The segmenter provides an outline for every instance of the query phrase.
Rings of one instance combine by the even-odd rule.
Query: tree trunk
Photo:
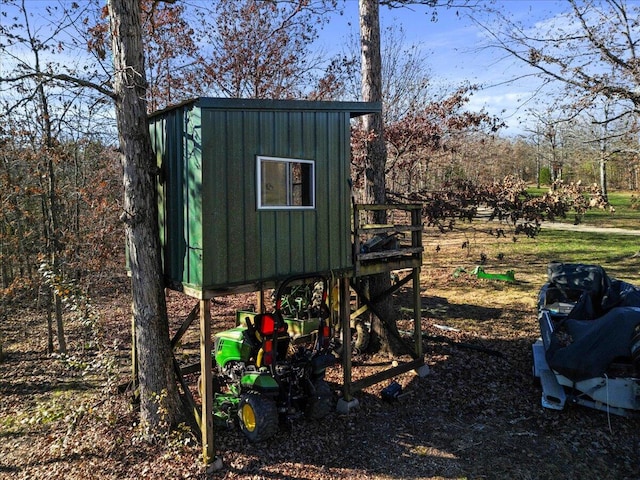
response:
[[[51,287],[47,287],[47,293],[46,291],[47,298],[46,302],[47,314],[47,353],[51,354],[54,352],[53,329],[52,301],[54,296]]]
[[[366,102],[382,102],[382,73],[380,43],[379,4],[377,0],[360,0],[361,69],[362,79],[362,99]],[[365,169],[365,197],[367,202],[381,204],[386,202],[385,174],[384,176],[387,154],[384,137],[382,113],[374,113],[363,117],[363,127],[365,131],[374,133],[374,137],[366,145],[367,151]],[[385,212],[381,211],[381,220],[384,221]]]
[[[48,99],[45,93],[44,86],[41,82],[36,89],[39,95],[44,137],[44,154],[46,158],[46,175],[47,181],[43,195],[44,212],[46,220],[45,234],[47,251],[49,255],[51,268],[55,279],[62,279],[61,259],[62,247],[60,239],[61,235],[60,228],[60,217],[56,187],[56,174],[54,166],[54,158],[57,154],[54,147],[51,122],[48,105]],[[51,305],[55,315],[57,332],[57,336],[59,352],[63,354],[67,353],[62,312],[61,298],[56,292],[55,286],[49,286],[52,297]],[[40,66],[38,50],[34,49],[36,57],[36,70],[40,72]]]
[[[366,102],[382,102],[382,77],[379,8],[379,0],[359,0],[360,31],[361,45],[362,100]],[[386,204],[385,168],[387,155],[384,133],[382,112],[364,116],[362,120],[364,131],[374,133],[373,138],[366,145],[365,176],[365,203]],[[380,319],[372,316],[372,333],[370,344],[373,348],[379,347],[380,351],[386,353],[397,353],[401,348],[392,341],[398,335],[389,335]],[[390,277],[388,272],[370,276],[368,285],[371,300],[390,287]],[[390,296],[376,304],[376,310],[389,321],[390,325],[394,326],[392,300]],[[372,221],[376,223],[386,223],[386,211],[376,211]]]
[[[606,148],[602,148],[599,165],[600,177],[600,186],[605,200],[608,200],[607,175],[607,159]]]
[[[540,142],[538,138],[536,141],[536,185],[538,189],[540,189],[541,183],[540,177],[541,167],[541,161]]]
[[[60,296],[54,294],[53,305],[54,303],[54,310],[56,321],[57,340],[58,342],[59,353],[66,354],[67,352],[66,339],[65,339],[63,318],[62,313],[62,304]]]
[[[174,376],[162,272],[158,225],[155,180],[156,168],[147,124],[146,101],[146,85],[139,4],[139,0],[108,0],[114,64],[114,90],[116,97],[116,114],[123,169],[124,197],[124,211],[123,215],[132,281],[132,304],[137,354],[141,425],[149,439],[153,439],[180,419],[180,401]]]
[[[47,148],[49,154],[48,163],[48,190],[46,203],[48,210],[49,223],[48,248],[51,259],[51,267],[54,273],[57,277],[62,278],[61,260],[60,257],[62,249],[60,241],[60,228],[58,200],[56,190],[56,175],[53,162],[53,153]],[[63,316],[61,298],[56,292],[55,288],[51,289],[53,310],[55,315],[58,346],[59,353],[66,354],[67,350],[64,328]],[[48,134],[48,138],[47,143],[50,148],[52,142]],[[48,117],[48,109],[44,109],[47,119]],[[43,100],[43,106],[48,104]]]
[[[608,200],[607,175],[607,163],[609,135],[609,125],[608,121],[605,121],[602,127],[600,146],[599,172],[600,180],[600,187],[605,200]],[[605,120],[609,119],[609,104],[605,104],[604,112],[605,116]]]

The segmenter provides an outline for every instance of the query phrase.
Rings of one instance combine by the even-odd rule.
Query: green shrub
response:
[[[541,186],[542,185],[551,185],[551,173],[549,168],[547,167],[542,167],[540,170],[539,177]]]

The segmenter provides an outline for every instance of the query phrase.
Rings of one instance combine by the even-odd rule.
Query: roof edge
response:
[[[367,114],[380,113],[382,108],[381,102],[358,102],[328,101],[290,100],[259,99],[223,98],[213,97],[196,97],[154,112],[149,114],[149,118],[155,117],[171,111],[183,108],[192,104],[199,106],[200,108],[246,110],[273,110],[306,111],[342,111],[349,112],[351,118]]]

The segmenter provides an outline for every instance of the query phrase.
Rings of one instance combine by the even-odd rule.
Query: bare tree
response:
[[[429,102],[414,110],[409,111],[399,120],[386,125],[386,138],[389,155],[385,172],[388,177],[404,172],[407,179],[406,188],[392,189],[397,195],[420,189],[414,182],[432,186],[425,178],[432,174],[430,167],[433,158],[443,153],[454,152],[461,152],[465,143],[474,144],[474,133],[495,133],[503,124],[497,119],[491,117],[483,111],[477,112],[469,112],[465,108],[477,86],[465,85],[445,95],[431,98]]]
[[[56,109],[43,110],[45,104],[42,100],[43,88],[48,87],[59,97],[72,92],[78,100],[96,103],[115,101],[124,183],[124,220],[132,274],[133,312],[138,347],[137,353],[141,403],[141,424],[145,433],[152,437],[177,421],[180,415],[179,400],[172,367],[157,223],[155,189],[155,168],[146,118],[146,82],[139,1],[135,0],[110,0],[105,11],[110,20],[110,35],[113,58],[113,71],[102,61],[107,57],[101,42],[92,43],[86,28],[101,16],[91,8],[98,6],[93,1],[82,6],[77,3],[46,5],[44,14],[60,13],[62,19],[58,24],[51,23],[52,30],[46,38],[35,38],[32,43],[39,52],[57,53],[61,59],[54,57],[39,67],[37,61],[29,63],[21,53],[20,46],[25,40],[26,21],[42,12],[23,1],[13,2],[16,11],[25,13],[25,22],[14,19],[1,25],[2,51],[13,70],[0,74],[0,85],[15,107],[30,104],[34,98],[39,100],[39,110],[45,122],[52,122],[53,112],[68,111],[73,103],[56,104]],[[88,45],[95,61],[82,64],[66,61],[81,50],[86,54]],[[102,98],[88,98],[87,91],[94,92]],[[58,140],[52,135],[51,143],[56,147]]]
[[[363,102],[383,102],[381,53],[380,40],[379,5],[378,0],[359,0],[362,94]],[[385,168],[387,156],[383,125],[383,114],[380,112],[367,115],[362,118],[362,129],[365,133],[364,142],[364,203],[386,204]],[[399,336],[394,322],[383,323],[383,318],[373,316],[371,325],[372,345],[387,353],[399,353],[401,347],[396,340]],[[369,293],[371,298],[376,298],[390,286],[389,275],[377,274],[369,277]],[[379,314],[385,318],[390,318],[392,309],[391,300],[381,302],[377,305]],[[386,223],[386,211],[375,211],[372,222],[382,224]]]
[[[389,0],[384,1],[374,0],[359,0],[359,23],[360,29],[362,100],[368,102],[383,102],[383,70],[381,48],[380,13],[380,4],[390,7],[400,7],[412,4],[432,7],[450,5],[455,2],[432,0],[417,1]],[[387,159],[384,126],[384,112],[363,116],[361,128],[365,133],[363,138],[365,151],[364,160],[364,201],[368,203],[385,204],[386,200],[385,170]],[[378,337],[381,350],[392,353],[398,353],[402,347],[397,341],[397,329],[394,322],[384,322],[380,319],[374,319],[372,326],[374,337]],[[370,297],[375,297],[387,289],[389,285],[389,275],[380,274],[370,277]],[[378,309],[382,315],[389,317],[392,309],[391,299],[380,302]],[[373,220],[377,223],[385,223],[384,211],[379,211]],[[435,15],[435,10],[430,11]]]
[[[268,2],[253,0],[223,0],[216,2],[212,12],[207,12],[205,8],[200,8],[200,14],[204,17],[202,35],[211,45],[210,51],[202,54],[203,71],[200,79],[206,87],[225,97],[244,98],[303,98],[309,95],[315,99],[330,97],[338,89],[340,62],[334,62],[329,65],[329,81],[325,78],[326,62],[322,54],[314,52],[309,48],[318,35],[318,30],[328,19],[323,15],[336,7],[336,0],[298,0],[282,2]]]
[[[388,26],[381,25],[381,64],[383,119],[386,125],[400,120],[405,115],[428,103],[433,94],[427,53],[420,44],[408,44],[403,26],[392,21]],[[351,97],[360,99],[362,88],[362,80],[359,72],[354,71],[349,80],[348,91]],[[345,57],[349,59],[359,59],[361,51],[359,36],[350,36],[345,52]]]
[[[149,111],[155,111],[197,95],[200,90],[198,78],[202,60],[201,53],[196,41],[196,33],[186,17],[186,6],[181,2],[160,2],[153,0],[145,0],[141,4],[143,8],[143,30],[146,64],[146,68],[149,84],[147,95]]]
[[[55,87],[46,81],[49,67],[44,58],[52,47],[47,41],[42,41],[36,33],[38,27],[34,25],[23,0],[15,10],[14,25],[1,28],[1,33],[7,45],[17,49],[24,48],[30,54],[17,56],[6,50],[10,63],[14,63],[14,76],[10,77],[0,78],[3,88],[13,100],[8,106],[7,114],[33,103],[36,122],[32,126],[35,130],[31,137],[34,156],[38,157],[37,166],[39,175],[43,218],[43,234],[46,245],[46,257],[40,268],[43,278],[43,285],[47,292],[48,352],[53,352],[53,315],[55,319],[58,349],[62,353],[67,353],[61,297],[58,293],[59,281],[63,276],[62,267],[63,248],[62,241],[61,211],[59,203],[55,163],[61,160],[62,153],[57,136],[56,119],[60,120],[64,114],[53,115],[50,103]],[[68,18],[63,18],[60,24],[53,29],[52,36],[58,35],[69,23]],[[15,97],[15,91],[22,93],[30,92],[23,97]],[[10,93],[10,88],[16,89]]]
[[[584,1],[567,0],[567,10],[544,22],[539,22],[535,27],[522,24],[507,17],[498,9],[491,9],[490,13],[495,23],[478,23],[484,30],[490,40],[489,46],[501,49],[530,67],[546,80],[563,84],[575,94],[579,94],[583,105],[590,103],[595,97],[604,97],[626,106],[625,113],[640,111],[640,77],[637,66],[640,60],[637,54],[637,46],[640,34],[638,19],[640,15],[640,4],[623,0]]]
[[[360,0],[359,5],[360,17],[362,100],[366,102],[377,102],[382,103],[383,98],[382,81],[382,70],[380,40],[379,5],[377,0]],[[386,162],[386,146],[384,136],[382,112],[363,116],[362,127],[364,131],[373,133],[366,145],[367,152],[366,157],[368,162],[365,168],[365,201],[382,204],[386,202],[384,173]]]
[[[168,426],[176,424],[180,416],[180,402],[173,370],[163,279],[157,217],[157,202],[155,186],[155,164],[147,122],[146,83],[139,0],[109,0],[108,4],[114,71],[113,86],[123,170],[124,194],[124,211],[122,216],[129,253],[133,298],[132,304],[135,328],[141,408],[140,414],[143,433],[152,438]]]
[[[505,51],[510,57],[518,60],[532,69],[534,75],[540,77],[546,84],[564,86],[565,90],[560,96],[569,98],[562,103],[570,106],[575,115],[604,102],[609,112],[608,118],[597,121],[603,131],[597,132],[593,141],[600,144],[600,184],[606,196],[607,185],[606,164],[611,156],[602,140],[609,136],[607,125],[626,116],[630,126],[640,110],[640,75],[638,71],[639,58],[637,48],[640,37],[640,4],[624,0],[591,0],[587,1],[567,0],[563,10],[534,25],[523,24],[508,17],[496,8],[487,9],[494,21],[474,19],[484,29],[489,40],[488,46]],[[549,141],[554,132],[547,130]]]
[[[604,197],[608,198],[609,180],[609,162],[625,151],[625,147],[620,144],[621,140],[630,135],[637,134],[635,118],[623,115],[616,111],[616,104],[610,100],[605,98],[595,102],[591,108],[583,112],[585,128],[588,133],[588,138],[583,140],[585,144],[595,146],[597,151],[595,162],[598,166],[598,182]]]

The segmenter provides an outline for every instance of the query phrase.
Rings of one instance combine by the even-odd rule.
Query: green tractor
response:
[[[280,285],[275,294],[275,311],[271,313],[247,313],[239,316],[240,324],[234,328],[215,334],[213,355],[214,363],[214,415],[217,422],[228,426],[238,424],[242,432],[250,441],[257,442],[265,440],[276,434],[280,423],[290,424],[295,418],[303,415],[311,419],[321,419],[333,409],[333,393],[324,378],[326,368],[335,363],[335,358],[331,351],[331,332],[327,302],[327,281],[325,277],[303,275],[289,278]],[[291,304],[303,307],[296,312],[296,318],[285,318],[282,312],[291,313]],[[304,300],[300,292],[315,292],[315,299]],[[298,286],[290,287],[291,282],[307,280],[304,289]],[[316,297],[320,287],[322,292],[319,302]],[[309,279],[315,279],[314,283],[308,284]],[[309,342],[298,342],[307,338]]]

